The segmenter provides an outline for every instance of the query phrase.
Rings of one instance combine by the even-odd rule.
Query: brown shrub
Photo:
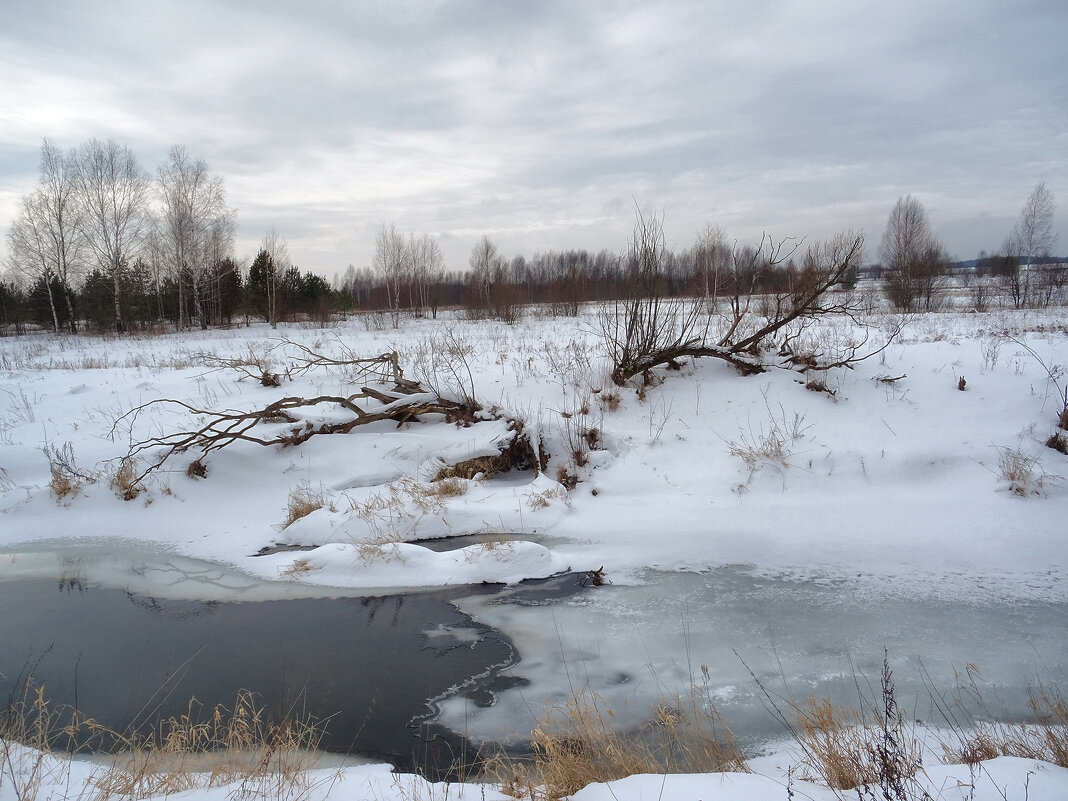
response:
[[[564,706],[547,709],[532,733],[533,762],[521,765],[503,756],[491,761],[486,769],[501,783],[502,791],[516,797],[552,800],[566,798],[592,782],[607,782],[637,774],[736,772],[748,772],[748,767],[730,732],[719,721],[715,712],[697,711],[697,704],[691,704],[693,712],[687,713],[681,703],[663,703],[653,707],[651,720],[637,730],[621,732],[612,725],[613,714],[594,693],[583,691],[573,695]]]
[[[290,526],[296,521],[323,507],[325,503],[324,495],[321,489],[315,490],[306,482],[302,482],[290,492],[286,510],[286,516],[283,528]]]
[[[130,501],[138,497],[143,488],[137,483],[133,460],[128,458],[122,460],[111,480],[110,485],[117,495],[125,501]]]
[[[1068,455],[1068,439],[1062,434],[1058,432],[1050,436],[1045,443],[1046,447],[1059,451],[1060,453]]]

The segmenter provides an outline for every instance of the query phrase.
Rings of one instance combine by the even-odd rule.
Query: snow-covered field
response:
[[[467,610],[513,637],[523,658],[519,671],[533,682],[521,699],[503,692],[496,707],[479,714],[446,703],[442,719],[482,738],[523,736],[503,729],[532,698],[559,700],[579,676],[594,692],[612,694],[612,676],[656,673],[656,681],[624,689],[633,709],[683,687],[704,657],[708,595],[694,609],[642,590],[663,574],[740,575],[786,587],[819,586],[886,610],[894,600],[992,607],[1068,603],[1068,550],[1064,543],[1068,458],[1044,445],[1064,404],[1068,344],[1063,309],[982,314],[927,314],[912,319],[895,342],[871,360],[821,376],[832,393],[806,389],[806,377],[786,368],[742,378],[726,363],[708,359],[659,373],[654,387],[617,389],[610,383],[594,311],[578,319],[529,317],[515,325],[454,319],[404,321],[397,331],[355,319],[324,329],[298,325],[120,338],[30,336],[0,339],[0,579],[54,573],[57,543],[117,541],[223,565],[249,578],[237,589],[172,578],[151,586],[153,594],[181,598],[285,597],[499,582],[602,568],[611,587],[591,589],[567,608],[469,604]],[[491,419],[466,426],[431,418],[399,427],[389,420],[280,449],[240,442],[205,456],[202,479],[186,473],[197,453],[177,454],[145,480],[145,490],[125,501],[110,482],[132,441],[190,428],[199,416],[179,407],[152,405],[132,421],[124,412],[164,397],[201,409],[256,409],[285,396],[351,395],[359,388],[346,368],[319,368],[267,388],[233,370],[207,368],[199,354],[234,360],[258,354],[282,373],[298,352],[295,343],[328,355],[398,353],[407,377],[425,380],[432,373],[442,395],[472,389]],[[576,798],[785,798],[785,779],[776,767],[765,776],[637,777],[583,790]],[[431,482],[443,465],[492,454],[512,436],[505,420],[516,419],[549,456],[547,470],[453,480],[444,493]],[[1068,797],[1066,770],[1003,758],[989,764],[976,798]],[[439,798],[442,788],[411,788],[379,768],[363,767],[317,782],[309,798]],[[953,653],[971,663],[1010,661],[1018,671],[1065,669],[1068,622],[1049,620],[1044,640],[1062,645],[1056,653],[1002,654],[997,641],[976,640],[973,653]],[[929,766],[925,779],[934,798],[967,798],[968,768]],[[438,553],[411,541],[473,533],[519,535]],[[73,491],[57,501],[46,450],[74,458]],[[292,498],[308,496],[320,507],[285,527]],[[51,793],[72,796],[88,767],[78,763]],[[827,789],[798,784],[797,797],[835,798]],[[255,554],[275,544],[319,546],[311,550]],[[1009,460],[1023,468],[1014,487],[1004,473]],[[830,324],[825,337],[847,336],[846,322]],[[439,359],[450,350],[455,371],[446,378]],[[883,658],[880,652],[847,655],[860,663]],[[474,788],[465,797],[498,798],[491,789]],[[338,421],[337,411],[324,411],[311,424]],[[0,798],[13,797],[11,783],[0,782]],[[274,423],[264,430],[284,431],[294,423]]]

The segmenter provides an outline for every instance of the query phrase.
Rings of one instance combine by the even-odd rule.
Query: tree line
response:
[[[36,187],[21,199],[14,221],[8,229],[4,279],[0,285],[0,330],[24,328],[28,324],[74,333],[83,325],[96,330],[119,331],[167,323],[180,329],[232,323],[236,316],[262,316],[276,323],[280,317],[311,313],[331,307],[331,289],[323,277],[302,272],[288,262],[284,238],[271,231],[247,275],[233,256],[236,212],[229,207],[222,177],[211,174],[205,160],[192,157],[182,145],[174,145],[153,178],[128,147],[112,140],[91,139],[65,152],[46,139],[41,148],[40,175]]]
[[[372,265],[348,269],[331,283],[290,263],[285,236],[271,229],[247,271],[233,256],[236,212],[229,207],[223,180],[177,144],[151,178],[125,144],[92,139],[64,153],[46,138],[42,146],[39,183],[22,201],[7,234],[6,276],[0,283],[0,332],[24,329],[28,324],[75,333],[81,325],[101,332],[168,324],[180,329],[265,320],[270,324],[309,317],[323,319],[344,311],[381,311],[396,327],[403,315],[436,316],[440,307],[459,307],[468,317],[516,320],[524,308],[537,305],[559,315],[577,315],[581,304],[633,296],[634,254],[576,249],[506,257],[487,235],[476,241],[465,269],[447,269],[439,242],[428,234],[402,233],[390,222],[377,231]],[[724,230],[711,226],[700,232],[692,246],[678,250],[664,249],[649,292],[664,297],[699,297],[739,304],[742,298],[797,292],[807,281],[804,262],[768,250],[765,241],[747,244],[729,240]],[[996,301],[1018,308],[1062,302],[1068,273],[1052,258],[1054,199],[1043,183],[1034,188],[999,253],[981,253],[973,270],[960,272],[978,310]],[[935,310],[945,298],[951,259],[935,235],[924,205],[914,196],[900,197],[889,216],[878,253],[881,262],[864,268],[856,258],[840,277],[840,285],[850,289],[862,275],[875,276],[891,305],[904,311]]]

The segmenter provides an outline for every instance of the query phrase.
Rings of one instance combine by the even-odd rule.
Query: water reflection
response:
[[[468,587],[406,595],[246,600],[272,596],[280,590],[223,568],[168,554],[96,550],[0,554],[0,644],[0,694],[10,697],[29,673],[54,706],[67,705],[116,732],[152,729],[161,720],[186,715],[192,702],[206,714],[218,704],[229,708],[242,688],[254,692],[269,714],[277,718],[297,706],[305,713],[328,721],[323,749],[383,758],[403,769],[419,769],[440,778],[457,757],[475,754],[463,736],[434,722],[441,702],[459,698],[477,708],[492,706],[498,691],[523,685],[526,679],[499,675],[519,660],[510,639],[458,610],[451,600],[458,595],[495,594],[500,587]],[[561,578],[526,588],[533,597],[557,597],[578,591],[577,580]],[[181,596],[195,591],[209,597],[193,600]]]
[[[461,737],[431,723],[439,700],[465,692],[485,694],[496,673],[517,659],[509,640],[462,614],[444,598],[431,595],[245,602],[171,600],[92,585],[68,576],[59,581],[25,580],[0,582],[0,643],[0,696],[18,694],[20,677],[31,672],[53,706],[68,705],[116,732],[152,729],[157,721],[186,714],[192,698],[202,710],[231,705],[239,690],[251,689],[276,719],[296,704],[309,715],[330,720],[321,746],[328,750],[382,757],[403,768],[442,769],[466,748]],[[446,627],[465,647],[442,647],[441,639],[426,634]]]

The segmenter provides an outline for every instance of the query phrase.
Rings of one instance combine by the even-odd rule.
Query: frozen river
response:
[[[1028,688],[1038,682],[1064,686],[1068,677],[1068,603],[991,598],[945,598],[938,592],[901,594],[871,587],[862,580],[847,582],[795,575],[770,577],[737,565],[701,573],[646,572],[638,585],[600,587],[539,606],[522,599],[511,602],[507,593],[463,599],[458,604],[478,620],[510,635],[522,659],[511,671],[530,680],[533,686],[503,693],[494,708],[470,709],[459,698],[446,705],[445,721],[492,740],[524,727],[516,722],[548,703],[562,703],[574,687],[590,687],[617,719],[638,723],[653,704],[688,698],[691,686],[712,703],[742,741],[751,747],[784,733],[765,708],[767,699],[752,675],[774,693],[787,698],[826,697],[860,708],[878,692],[884,649],[893,671],[899,702],[911,717],[936,725],[943,723],[931,698],[957,700],[956,674],[977,666],[986,704],[998,717],[1027,719]]]
[[[0,553],[0,679],[5,695],[30,671],[57,703],[70,703],[118,728],[184,712],[191,696],[207,707],[231,704],[238,688],[255,691],[269,710],[294,705],[329,720],[327,744],[332,750],[362,752],[409,766],[428,761],[447,762],[472,739],[521,744],[546,706],[563,702],[575,690],[590,688],[621,725],[640,723],[655,703],[669,703],[695,686],[750,749],[783,733],[765,707],[766,699],[750,672],[772,691],[786,695],[828,697],[853,705],[876,688],[885,648],[897,682],[898,698],[910,716],[940,724],[931,698],[956,696],[955,672],[978,666],[993,710],[1008,719],[1027,715],[1027,687],[1037,681],[1063,685],[1068,674],[1068,604],[1035,601],[1013,602],[874,591],[862,582],[832,582],[814,577],[760,575],[740,565],[703,573],[646,573],[638,585],[592,587],[573,577],[507,587],[484,587],[364,597],[287,582],[259,582],[232,570],[167,554],[99,544]]]

